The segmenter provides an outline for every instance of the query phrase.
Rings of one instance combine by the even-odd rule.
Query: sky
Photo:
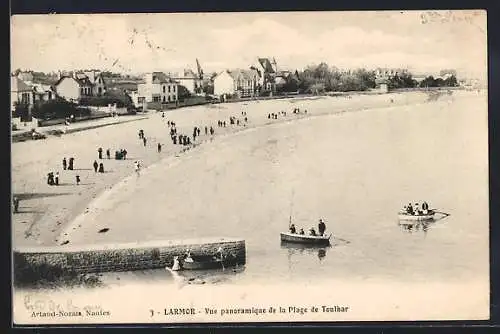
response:
[[[256,63],[258,57],[275,57],[278,68],[294,70],[322,62],[342,68],[404,67],[415,73],[438,73],[442,69],[452,68],[469,77],[486,78],[487,69],[486,11],[433,11],[325,12],[308,12],[153,14],[20,15],[11,17],[11,67],[46,72],[50,71],[95,68],[131,74],[153,71],[179,71],[186,67],[196,70],[196,57],[206,73],[231,68],[247,68]]]

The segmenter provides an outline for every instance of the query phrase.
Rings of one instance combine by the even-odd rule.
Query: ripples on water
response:
[[[448,101],[416,106],[321,117],[282,125],[265,127],[252,132],[239,134],[201,148],[181,164],[153,170],[134,184],[129,184],[133,198],[122,198],[97,217],[110,228],[108,236],[114,231],[143,240],[227,235],[246,238],[247,264],[241,271],[185,272],[180,275],[193,275],[183,280],[200,278],[207,284],[289,281],[303,283],[320,280],[379,278],[398,281],[414,280],[421,281],[464,280],[488,276],[488,206],[486,101],[478,98],[453,98]],[[294,223],[305,230],[316,225],[320,217],[326,219],[327,228],[336,238],[330,247],[305,247],[280,243],[279,232],[287,230],[292,190]],[[397,222],[397,213],[406,202],[424,200],[452,215],[437,222],[402,225]],[[164,269],[131,273],[106,273],[100,278],[106,285],[140,281],[172,282],[172,275]]]

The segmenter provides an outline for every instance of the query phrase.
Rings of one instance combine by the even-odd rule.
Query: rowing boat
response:
[[[231,256],[224,256],[221,258],[220,256],[202,255],[198,255],[196,256],[191,256],[186,258],[181,261],[181,268],[185,270],[193,270],[212,269],[216,269],[220,268],[223,269],[227,267],[232,267],[238,265],[238,262],[236,258]]]
[[[305,244],[322,245],[326,245],[330,244],[330,239],[332,235],[332,234],[328,235],[318,236],[305,235],[294,233],[285,232],[281,232],[280,235],[282,243],[283,242],[298,243]]]
[[[399,220],[414,221],[426,221],[433,220],[434,218],[435,212],[433,211],[431,211],[427,214],[422,214],[414,215],[403,212],[399,212],[398,215]]]

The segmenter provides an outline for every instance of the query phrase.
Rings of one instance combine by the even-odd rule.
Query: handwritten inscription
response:
[[[75,305],[71,299],[66,300],[63,303],[57,302],[48,297],[35,297],[31,295],[26,295],[24,298],[24,307],[31,312],[31,317],[35,318],[42,317],[103,317],[110,316],[111,312],[102,308],[100,305],[89,305],[79,306]]]
[[[433,23],[443,23],[458,22],[462,22],[473,23],[474,17],[477,16],[477,13],[466,14],[449,11],[426,11],[420,15],[421,22],[422,24]]]

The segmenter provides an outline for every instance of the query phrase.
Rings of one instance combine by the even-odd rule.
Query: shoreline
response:
[[[135,156],[125,161],[114,161],[119,173],[112,178],[108,178],[98,186],[90,187],[83,187],[77,196],[67,196],[64,205],[45,205],[46,212],[40,217],[33,217],[29,230],[35,238],[29,238],[29,235],[22,238],[22,231],[14,236],[13,245],[58,245],[62,240],[56,237],[68,232],[78,221],[78,217],[83,217],[96,202],[101,202],[106,193],[112,190],[134,175],[131,164],[133,160],[138,159],[143,161],[144,171],[157,165],[161,165],[165,159],[171,159],[175,162],[177,157],[184,151],[189,151],[197,146],[209,143],[213,140],[218,140],[226,138],[242,131],[255,130],[256,128],[285,123],[316,116],[340,114],[347,112],[360,111],[366,109],[375,109],[414,104],[414,101],[397,101],[397,103],[387,102],[392,97],[420,94],[426,97],[426,93],[399,93],[384,95],[385,101],[383,106],[376,107],[378,101],[368,101],[376,105],[363,108],[358,106],[349,104],[344,108],[335,104],[336,97],[325,97],[321,100],[328,99],[331,104],[327,111],[317,113],[313,110],[307,114],[294,115],[289,111],[294,104],[288,104],[287,115],[274,120],[267,119],[267,111],[260,115],[248,114],[249,120],[249,126],[229,126],[225,129],[214,126],[216,134],[212,137],[201,134],[202,141],[194,147],[186,147],[169,143],[164,145],[165,149],[160,155],[151,146],[146,148],[151,152],[146,152],[144,156],[139,157],[130,151]],[[159,113],[152,115],[145,120],[134,122],[138,127],[142,123],[153,122],[166,123],[166,119],[173,119],[184,114],[187,119],[186,125],[181,121],[178,127],[180,133],[189,133],[189,118],[195,116],[202,118],[204,124],[209,123],[213,125],[213,121],[198,113],[218,113],[214,116],[226,120],[230,115],[241,119],[241,110],[246,108],[245,102],[240,102],[240,105],[234,104],[230,107],[224,108],[224,103],[218,108],[209,108],[208,111],[197,106],[188,111],[183,107],[176,112],[172,111],[166,112],[166,118],[162,119]],[[166,124],[159,125],[164,131],[164,136],[167,137]],[[272,112],[278,112],[281,106],[275,104]],[[420,103],[427,103],[424,97],[420,96]],[[153,136],[153,145],[160,141]],[[129,162],[128,168],[118,165]],[[284,103],[290,103],[291,99],[286,99]],[[142,145],[137,143],[137,136],[135,148]],[[15,225],[12,229],[18,232]],[[80,134],[89,132],[83,130]],[[146,130],[147,137],[150,130]],[[103,158],[104,162],[109,161]],[[44,201],[40,205],[43,207]],[[137,135],[133,132],[132,136]],[[125,123],[122,127],[126,127]]]
[[[141,176],[156,168],[162,167],[166,170],[179,164],[193,157],[192,155],[200,153],[192,150],[201,145],[200,149],[206,149],[208,144],[224,143],[237,136],[260,130],[264,128],[286,126],[292,123],[307,121],[321,117],[339,117],[346,113],[349,114],[360,112],[380,111],[398,107],[402,107],[402,105],[395,106],[390,105],[388,106],[358,109],[347,111],[344,110],[325,113],[301,115],[292,118],[275,121],[248,127],[244,127],[224,134],[218,135],[208,140],[201,142],[182,151],[173,156],[167,156],[155,162],[141,170]],[[101,192],[99,196],[91,200],[86,210],[78,215],[71,221],[69,221],[64,229],[58,237],[59,241],[70,236],[71,230],[77,229],[85,220],[87,213],[96,215],[100,210],[105,209],[107,199],[126,187],[128,182],[136,177],[133,173],[128,175],[111,187]],[[417,106],[428,102],[415,103],[411,106]],[[442,101],[434,101],[434,103],[445,103]],[[79,243],[69,243],[75,245],[82,245]],[[202,154],[207,152],[201,152]]]

